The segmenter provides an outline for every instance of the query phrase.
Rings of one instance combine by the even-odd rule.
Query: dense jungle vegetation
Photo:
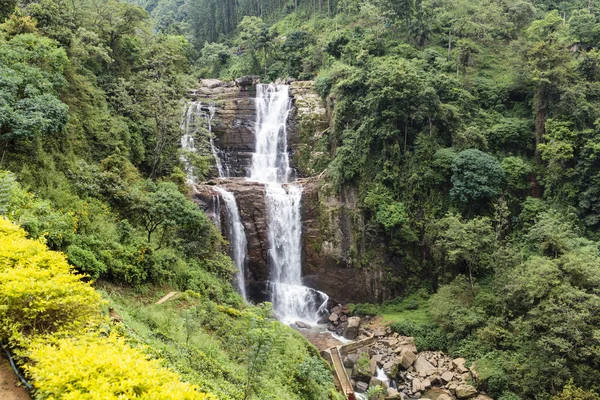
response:
[[[254,73],[268,81],[280,78],[313,79],[330,112],[332,126],[315,140],[313,149],[323,155],[317,160],[338,188],[347,185],[358,187],[363,211],[383,231],[389,252],[400,260],[388,275],[409,295],[424,287],[427,316],[420,323],[398,322],[396,329],[419,336],[423,346],[449,351],[478,361],[485,387],[500,399],[599,398],[589,390],[600,390],[599,330],[600,148],[600,50],[600,2],[593,0],[384,0],[292,1],[140,0],[140,4],[155,18],[159,32],[185,35],[192,50],[196,76],[227,79]],[[370,311],[394,310],[394,303]]]
[[[416,335],[420,347],[448,351],[477,362],[483,387],[499,399],[600,399],[600,357],[600,1],[594,0],[247,0],[7,0],[0,7],[0,157],[0,213],[23,228],[31,239],[42,240],[50,250],[63,252],[77,271],[99,281],[95,285],[114,309],[132,321],[103,344],[118,349],[121,334],[135,346],[150,345],[146,352],[204,391],[222,398],[328,399],[333,386],[325,365],[297,334],[271,320],[269,308],[245,306],[230,284],[233,264],[219,249],[222,240],[206,217],[187,199],[178,148],[182,93],[199,78],[230,79],[254,73],[269,81],[280,78],[313,79],[330,112],[331,126],[315,140],[313,149],[321,155],[318,163],[338,188],[350,185],[359,189],[362,210],[381,230],[390,253],[399,261],[388,277],[414,300],[362,308],[391,314],[421,307],[418,322],[403,320],[394,325],[399,332]],[[0,331],[0,338],[16,350],[21,360],[39,360],[31,376],[50,390],[66,390],[63,383],[45,381],[57,349],[70,339],[83,343],[71,351],[95,354],[99,334],[107,329],[102,321],[93,323],[88,342],[55,324],[29,325]],[[4,326],[20,318],[22,291],[14,291],[22,276],[5,268],[27,262],[8,257],[0,260],[0,319]],[[154,307],[155,293],[166,287],[188,292],[174,304]],[[210,160],[200,157],[196,163],[204,175],[210,174]],[[23,321],[57,307],[43,304]],[[59,284],[35,289],[53,293]],[[82,319],[99,314],[85,308]],[[40,391],[40,399],[56,394]]]

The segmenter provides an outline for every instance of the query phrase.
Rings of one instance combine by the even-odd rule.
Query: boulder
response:
[[[454,377],[454,375],[453,373],[449,371],[445,371],[441,376],[442,381],[446,383],[451,382]]]
[[[477,370],[476,363],[473,363],[470,367],[469,369],[472,377],[474,380],[478,380],[480,376],[478,371]]]
[[[446,394],[442,394],[436,398],[438,399],[436,400],[453,400],[451,396]]]
[[[389,376],[394,376],[397,374],[398,370],[397,365],[398,365],[397,360],[393,359],[392,359],[384,363],[382,367],[385,373]]]
[[[360,322],[361,321],[360,317],[350,317],[347,322],[347,326],[344,331],[343,335],[346,339],[353,340],[357,338],[359,332]]]
[[[403,394],[397,390],[391,387],[387,389],[387,394],[385,398],[387,400],[403,400],[404,398]]]
[[[425,390],[424,386],[423,386],[421,381],[417,378],[413,378],[412,383],[412,391],[413,393],[417,393]]]
[[[368,383],[360,381],[359,381],[357,382],[356,383],[355,388],[357,392],[362,393],[366,392],[368,389]]]
[[[224,82],[217,79],[203,79],[199,82],[201,82],[201,85],[209,89],[214,89],[220,87],[224,85]]]
[[[356,363],[356,361],[358,358],[358,354],[354,353],[352,354],[350,354],[344,358],[343,365],[344,363],[344,367],[349,368],[353,368]]]
[[[374,375],[378,367],[381,366],[382,355],[374,355],[370,360],[369,364],[371,373],[371,375]]]
[[[430,388],[431,388],[432,385],[430,380],[428,379],[426,379],[421,381],[422,384],[425,389],[426,390]]]
[[[460,399],[465,399],[470,398],[476,396],[478,392],[477,392],[476,388],[470,385],[464,384],[462,384],[457,387],[455,391],[456,396]]]
[[[399,363],[404,369],[408,369],[414,363],[417,358],[416,354],[411,351],[411,350],[407,349],[403,349],[401,353],[400,354]]]
[[[427,375],[425,376],[430,375],[435,372],[435,368],[430,362],[426,360],[424,356],[421,355],[417,357],[417,358],[413,365],[414,368],[417,373],[419,373],[423,372]]]
[[[369,387],[370,388],[378,386],[379,386],[385,389],[387,388],[387,387],[386,383],[375,377],[370,378]]]
[[[333,313],[338,314],[338,315],[342,313],[342,307],[339,305],[337,305],[331,309],[331,313]]]
[[[369,382],[373,374],[371,373],[370,368],[370,359],[366,353],[362,353],[357,360],[352,372],[352,378],[358,381]]]
[[[329,315],[328,319],[333,323],[338,322],[339,316],[337,313],[333,312]]]
[[[250,86],[256,84],[260,82],[260,77],[255,75],[250,75],[246,76],[240,77],[236,79],[235,80],[236,85],[241,86]]]
[[[310,325],[301,321],[296,321],[295,324],[298,328],[305,329],[310,329],[311,327]]]
[[[454,369],[462,374],[468,372],[469,370],[465,367],[466,359],[462,358],[452,359],[452,365],[453,369]]]

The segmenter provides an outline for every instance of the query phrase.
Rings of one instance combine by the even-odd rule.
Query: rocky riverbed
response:
[[[492,398],[476,389],[478,374],[475,365],[470,364],[463,358],[453,358],[441,352],[424,351],[419,353],[412,337],[405,337],[392,332],[389,328],[380,327],[372,333],[365,329],[361,329],[361,336],[374,335],[376,340],[371,344],[344,355],[344,365],[357,393],[364,393],[372,386],[382,386],[385,394],[379,399],[414,399],[447,400],[462,399],[491,400]]]

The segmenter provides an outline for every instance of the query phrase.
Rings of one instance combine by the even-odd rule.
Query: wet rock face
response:
[[[216,106],[215,114],[212,121],[212,130],[214,137],[214,144],[218,149],[223,167],[228,177],[245,177],[249,175],[249,171],[252,161],[252,154],[255,148],[256,97],[256,85],[261,82],[258,76],[246,76],[237,79],[233,82],[225,82],[215,79],[203,79],[198,87],[187,94],[191,99],[205,103],[208,108],[209,103]],[[288,144],[290,153],[294,153],[299,142],[296,132],[295,111],[288,122]]]
[[[214,210],[219,210],[222,233],[226,238],[227,215],[222,202],[220,207],[214,204],[219,197],[218,193],[214,188],[214,183],[234,194],[239,209],[241,220],[246,231],[248,253],[246,261],[245,274],[248,295],[252,300],[259,301],[268,300],[266,286],[269,277],[268,262],[268,247],[267,216],[265,198],[265,188],[263,184],[252,182],[237,178],[226,178],[215,180],[203,185],[199,185],[195,187],[194,199],[209,216],[214,217]]]
[[[375,302],[390,298],[391,294],[385,287],[385,249],[378,228],[366,222],[363,215],[358,208],[358,192],[353,188],[342,188],[341,193],[336,193],[326,179],[311,178],[300,180],[304,188],[302,206],[303,279],[305,285],[323,291],[340,303]],[[368,263],[359,261],[371,255],[372,261]]]
[[[251,164],[251,157],[255,144],[254,127],[256,119],[255,104],[255,86],[256,80],[243,78],[239,83],[231,82],[224,82],[214,79],[206,79],[201,81],[199,87],[189,92],[189,97],[206,105],[213,104],[217,107],[212,122],[212,128],[215,146],[219,149],[222,163],[229,176],[238,177],[245,177]]]

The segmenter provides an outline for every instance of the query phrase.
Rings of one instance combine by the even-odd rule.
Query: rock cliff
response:
[[[303,284],[325,292],[338,302],[372,302],[386,300],[394,294],[385,285],[391,260],[386,259],[386,249],[378,227],[366,221],[358,206],[358,194],[355,188],[343,188],[339,191],[334,190],[324,171],[329,161],[326,132],[329,128],[327,111],[312,82],[294,82],[289,85],[294,107],[288,125],[288,142],[293,158],[293,163],[302,177],[297,183],[303,185],[302,218]],[[250,298],[257,301],[266,299],[266,284],[269,279],[267,217],[264,185],[244,180],[250,165],[255,142],[254,129],[256,118],[254,99],[256,80],[245,79],[232,84],[214,80],[203,80],[199,88],[191,91],[190,96],[196,100],[216,105],[216,110],[212,124],[215,144],[220,150],[223,165],[232,178],[215,179],[209,183],[196,186],[195,200],[209,214],[218,208],[214,201],[219,197],[212,186],[216,184],[235,194],[248,241],[248,254],[245,277]],[[220,215],[224,236],[226,231],[226,215],[221,208]]]

